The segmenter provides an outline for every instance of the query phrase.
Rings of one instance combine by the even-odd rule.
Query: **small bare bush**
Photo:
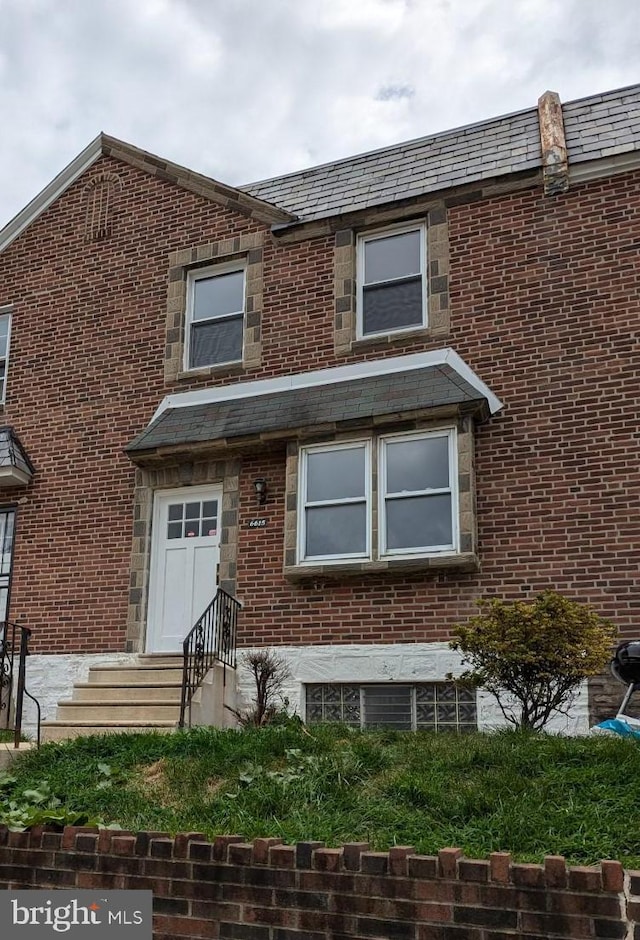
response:
[[[285,658],[272,650],[260,650],[246,653],[242,656],[242,662],[250,670],[255,686],[255,695],[253,703],[243,710],[230,709],[242,727],[262,727],[285,715],[287,702],[282,693],[285,682],[290,676],[290,671]]]

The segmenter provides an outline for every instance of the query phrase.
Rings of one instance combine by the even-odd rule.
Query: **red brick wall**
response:
[[[62,833],[0,831],[0,886],[7,888],[145,889],[154,891],[154,940],[185,938],[225,938],[237,940],[323,940],[327,938],[388,938],[392,940],[468,940],[624,938],[637,935],[640,918],[640,873],[631,873],[625,892],[623,867],[616,861],[602,862],[599,868],[567,867],[562,857],[547,857],[543,865],[515,864],[507,853],[493,853],[488,861],[464,859],[458,849],[443,849],[437,857],[417,856],[410,847],[395,847],[387,853],[372,852],[362,843],[329,850],[317,842],[287,846],[274,839],[259,839],[248,845],[237,837],[221,837],[210,843],[197,833],[170,838],[163,833],[126,833],[68,828]]]
[[[451,345],[506,404],[503,412],[478,429],[476,445],[481,572],[374,576],[293,584],[283,578],[284,453],[244,461],[241,484],[238,590],[244,601],[240,643],[399,641],[444,639],[451,624],[469,615],[478,596],[489,592],[520,599],[549,586],[593,604],[631,636],[640,624],[640,594],[637,589],[640,479],[636,409],[640,382],[632,358],[638,343],[637,245],[640,239],[640,175],[629,173],[573,188],[565,197],[545,198],[538,189],[450,208],[452,334],[446,341],[407,340],[406,347],[369,348],[367,359]],[[114,160],[102,160],[86,178],[108,168],[124,181],[110,238],[97,242],[84,241],[84,183],[80,180],[0,256],[0,304],[15,304],[5,423],[15,426],[37,469],[19,513],[12,614],[34,628],[34,649],[42,651],[116,650],[124,647],[132,524],[133,469],[121,448],[143,428],[165,393],[205,384],[202,380],[166,386],[162,380],[168,252],[260,228],[256,223]],[[264,259],[263,364],[247,379],[342,364],[333,347],[333,239],[319,238],[293,245],[272,244],[268,236]],[[266,475],[270,488],[266,529],[248,530],[245,523],[257,513],[251,480]],[[2,505],[23,495],[15,492],[0,498]]]

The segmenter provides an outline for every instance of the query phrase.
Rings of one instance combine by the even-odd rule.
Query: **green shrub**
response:
[[[566,712],[580,683],[586,678],[601,671],[610,656],[614,635],[614,626],[587,606],[547,590],[530,602],[506,602],[499,599],[487,599],[477,602],[481,612],[464,625],[455,626],[450,647],[462,654],[464,662],[471,666],[458,680],[487,690],[495,699],[508,722],[520,729],[541,730],[554,711]]]

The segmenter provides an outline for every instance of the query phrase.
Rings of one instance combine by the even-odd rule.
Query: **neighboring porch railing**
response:
[[[183,645],[183,673],[179,727],[184,727],[187,710],[190,706],[193,696],[216,661],[222,663],[224,670],[223,676],[226,682],[226,667],[236,668],[236,640],[237,618],[240,602],[235,598],[219,588],[214,598],[185,639]]]
[[[14,730],[14,747],[18,748],[21,736],[24,699],[25,695],[35,703],[37,715],[37,745],[40,746],[41,709],[39,702],[26,690],[26,658],[28,654],[28,644],[32,630],[17,623],[6,621],[0,623],[0,728]]]

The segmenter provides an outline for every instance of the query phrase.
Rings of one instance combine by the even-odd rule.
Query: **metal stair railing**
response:
[[[37,746],[40,747],[41,711],[40,704],[26,688],[26,658],[29,654],[28,645],[32,630],[18,623],[6,621],[0,623],[0,725],[14,732],[14,748],[18,748],[21,737],[24,699],[25,695],[35,703],[37,715]],[[17,661],[17,678],[16,675],[16,659]]]
[[[219,587],[213,600],[200,617],[183,642],[183,673],[179,727],[184,728],[188,708],[190,721],[190,706],[195,693],[216,661],[223,664],[223,681],[226,682],[226,667],[236,668],[236,641],[237,619],[240,602]]]

